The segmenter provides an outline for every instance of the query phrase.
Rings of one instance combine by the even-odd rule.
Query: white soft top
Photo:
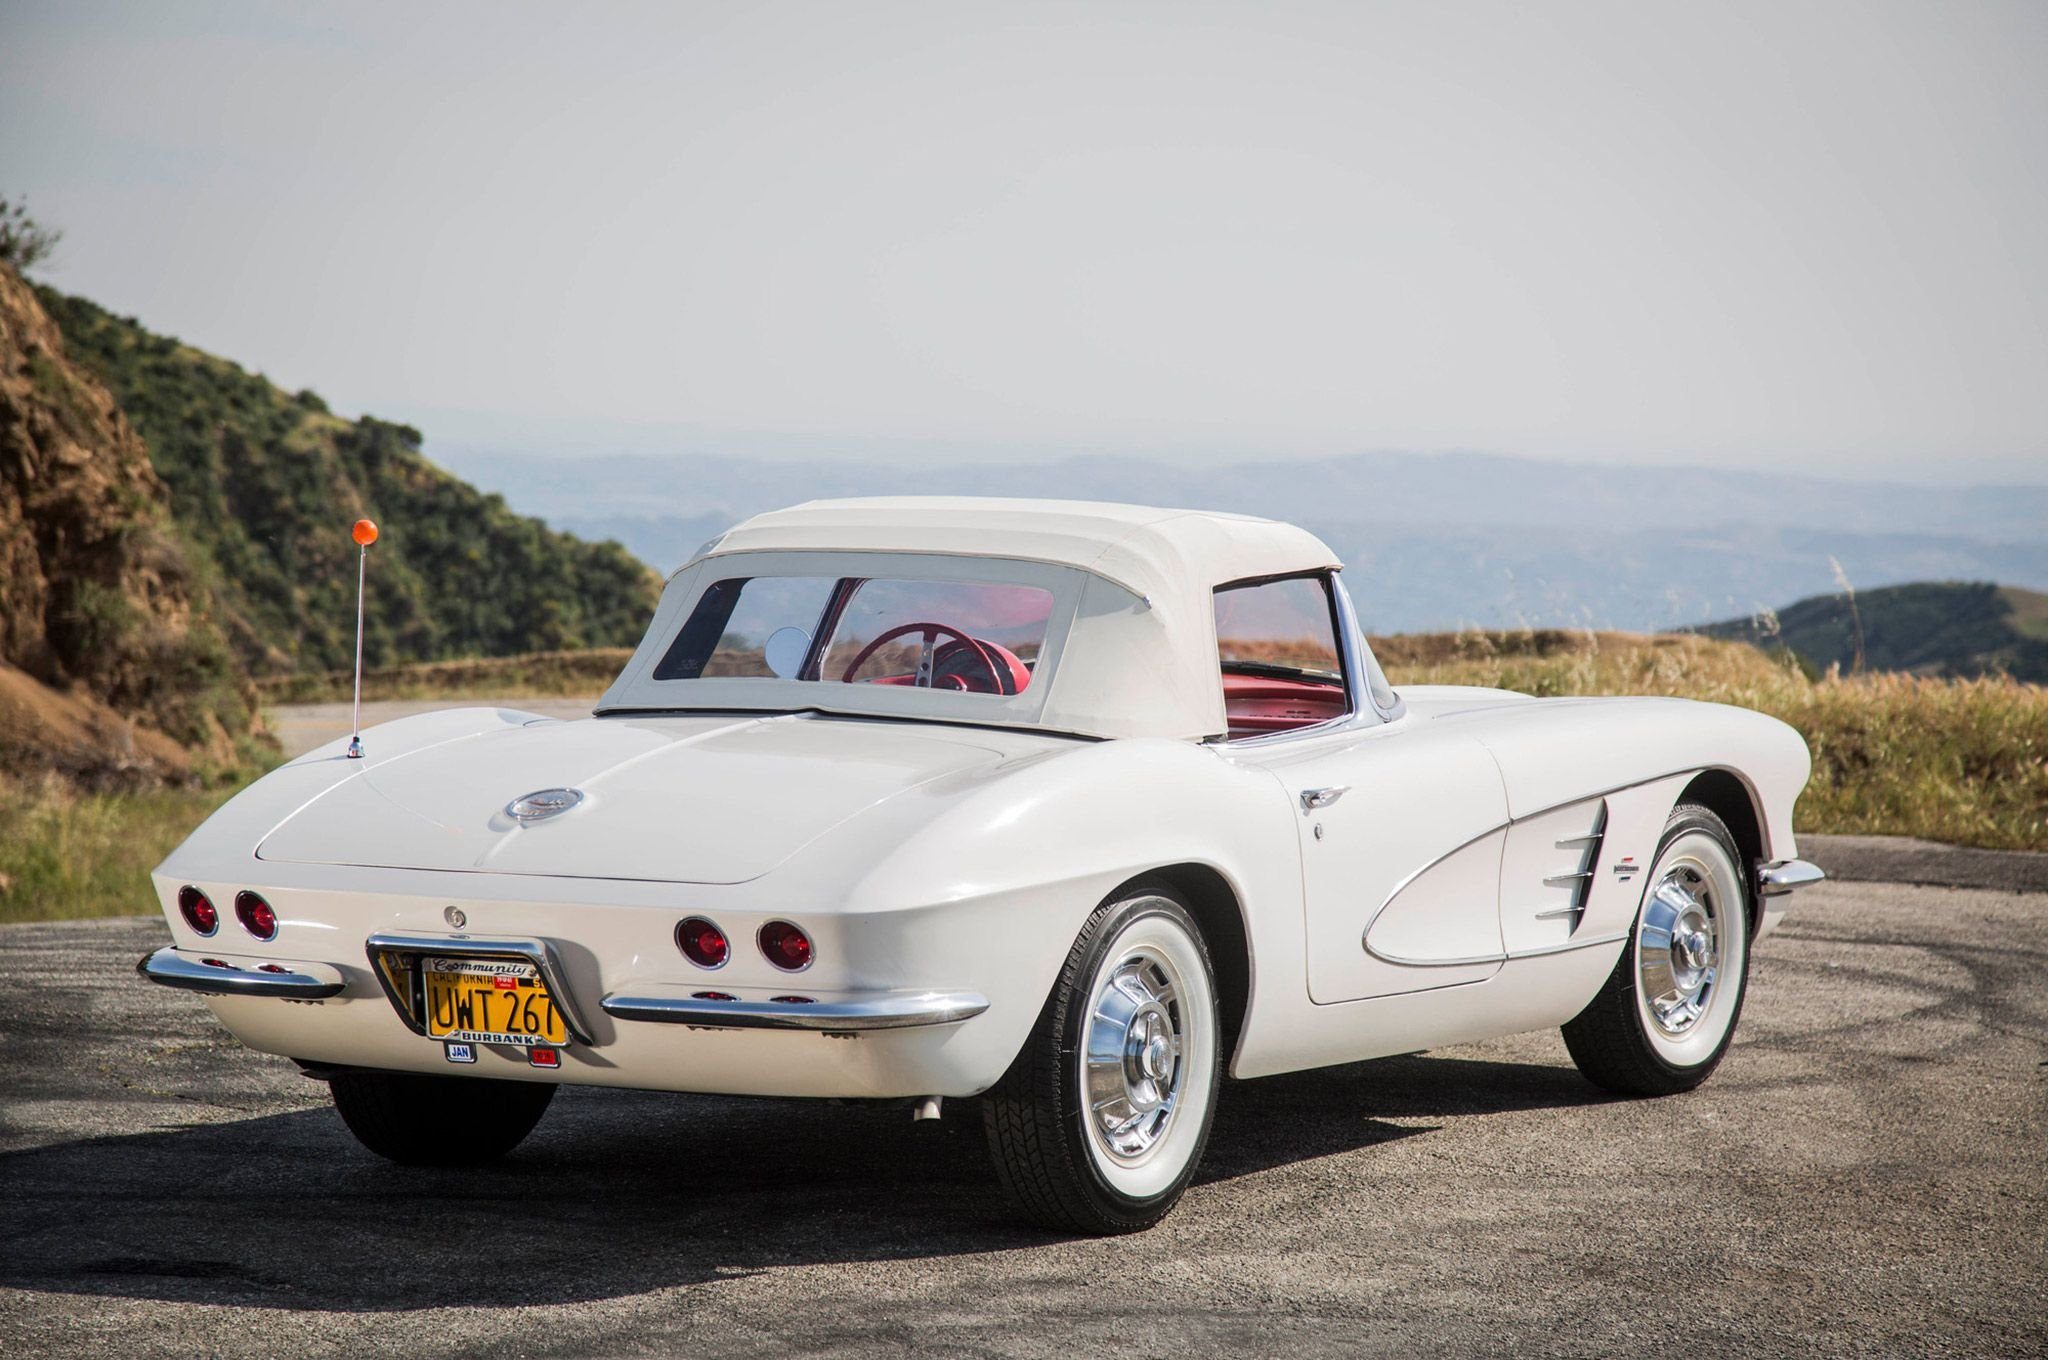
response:
[[[752,517],[706,545],[672,577],[646,636],[598,710],[808,708],[831,712],[912,716],[1005,726],[1035,726],[1093,736],[1198,738],[1221,734],[1228,727],[1217,667],[1213,590],[1230,583],[1337,568],[1341,561],[1318,537],[1292,525],[1242,515],[1077,501],[947,497],[906,497],[816,501]],[[664,681],[653,678],[657,663],[704,588],[730,573],[877,575],[907,554],[918,556],[929,574],[973,580],[976,559],[1004,559],[1001,580],[1028,578],[1052,591],[1059,636],[1047,635],[1050,672],[1016,696],[941,693],[926,689],[722,677]]]
[[[826,550],[911,552],[1018,559],[1078,567],[1122,586],[1135,595],[1154,600],[1191,586],[1205,596],[1217,584],[1339,566],[1341,561],[1319,538],[1296,526],[1246,515],[1098,502],[968,497],[879,497],[813,501],[755,516],[706,546],[700,556],[746,551]]]

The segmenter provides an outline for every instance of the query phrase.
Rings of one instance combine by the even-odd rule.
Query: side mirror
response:
[[[768,638],[764,650],[764,659],[770,670],[778,677],[788,679],[796,677],[810,649],[811,635],[799,627],[787,626],[777,630]]]

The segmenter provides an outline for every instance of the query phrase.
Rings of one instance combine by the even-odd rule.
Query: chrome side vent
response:
[[[1584,835],[1559,839],[1554,844],[1558,850],[1577,850],[1580,854],[1579,863],[1573,871],[1547,877],[1543,881],[1545,887],[1569,887],[1573,891],[1570,905],[1536,913],[1536,920],[1569,919],[1575,928],[1587,905],[1592,885],[1596,875],[1607,822],[1607,806],[1604,800],[1600,804],[1592,830]]]

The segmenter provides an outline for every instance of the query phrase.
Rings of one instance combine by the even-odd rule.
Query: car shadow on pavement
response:
[[[943,1122],[913,1124],[902,1107],[700,1097],[566,1088],[536,1133],[502,1164],[474,1170],[404,1168],[383,1162],[356,1145],[331,1109],[317,1108],[145,1134],[88,1139],[0,1156],[0,1287],[113,1297],[362,1312],[458,1306],[525,1306],[612,1298],[792,1265],[937,1257],[1041,1246],[1053,1238],[1013,1221],[993,1179],[974,1102],[951,1103]],[[1430,1132],[1433,1118],[1588,1104],[1601,1098],[1568,1068],[1409,1056],[1227,1085],[1200,1180],[1208,1184]]]

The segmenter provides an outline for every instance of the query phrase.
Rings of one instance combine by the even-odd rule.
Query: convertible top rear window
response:
[[[953,580],[804,576],[722,578],[706,588],[653,671],[657,681],[739,677],[925,688],[963,693],[1014,695],[1028,689],[1046,635],[1054,599],[1049,591],[1033,585]]]

